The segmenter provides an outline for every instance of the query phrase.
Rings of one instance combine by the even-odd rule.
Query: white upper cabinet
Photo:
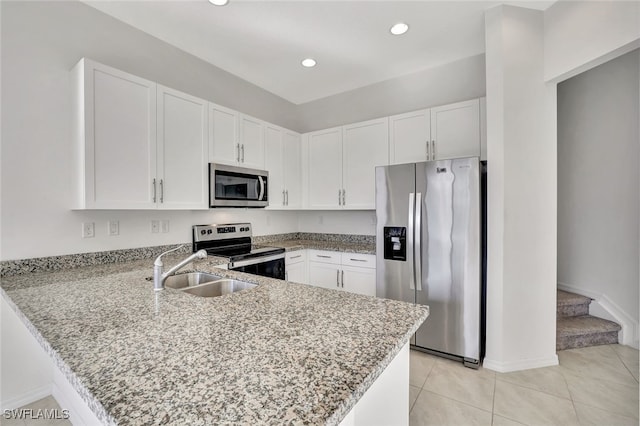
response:
[[[389,117],[390,141],[390,164],[402,164],[427,160],[430,147],[430,111],[427,109]]]
[[[239,113],[228,108],[209,102],[209,162],[237,165],[240,160],[238,129],[238,117]]]
[[[239,121],[239,127],[240,159],[239,166],[263,170],[265,166],[264,154],[265,156],[264,145],[264,125],[262,121],[249,116],[241,114]]]
[[[385,118],[314,132],[308,134],[308,204],[310,209],[375,209],[375,166],[388,165],[388,119]]]
[[[283,131],[278,127],[269,125],[265,125],[264,144],[265,142],[265,169],[269,172],[268,191],[269,208],[284,208],[285,204],[285,187],[284,168],[283,145]]]
[[[209,133],[210,137],[209,148],[209,162],[219,163],[257,169],[264,169],[265,165],[264,136],[264,122],[222,106],[209,102]]]
[[[308,137],[308,204],[311,209],[340,209],[342,204],[342,127],[324,130],[310,133]]]
[[[481,152],[480,157],[481,161],[487,161],[487,137],[486,114],[486,97],[482,97],[479,101],[480,101],[480,128],[481,148]]]
[[[479,99],[431,108],[431,134],[432,146],[431,159],[445,159],[475,156],[480,156],[480,122]]]
[[[77,143],[79,174],[77,182],[79,186],[79,197],[76,208],[85,209],[147,209],[156,207],[154,181],[156,175],[156,84],[152,82],[83,58],[72,71],[74,79],[75,119],[74,132]]]
[[[343,166],[342,179],[343,183],[342,206],[347,209],[375,209],[375,167],[389,165],[388,118],[384,118],[350,125],[343,127]]]
[[[392,164],[398,164],[443,159],[456,158],[481,155],[481,126],[480,103],[478,99],[397,115],[390,117],[390,160]]]
[[[158,113],[157,118],[158,158],[157,175],[159,190],[157,196],[158,208],[169,209],[208,209],[208,168],[207,101],[194,97],[172,89],[158,85],[157,96]]]
[[[207,132],[206,101],[202,100],[84,58],[73,69],[76,113],[74,130],[78,145],[79,165],[78,181],[80,197],[76,207],[80,209],[191,209],[207,208]]]
[[[302,204],[302,182],[301,155],[301,135],[297,133],[285,130],[283,137],[283,163],[285,183],[285,202],[287,208],[301,208]]]
[[[269,209],[292,209],[301,207],[301,138],[299,134],[270,124],[265,124],[265,168],[269,173],[268,195],[269,197]]]

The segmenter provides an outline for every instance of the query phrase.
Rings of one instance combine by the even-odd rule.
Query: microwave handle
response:
[[[260,188],[259,193],[258,200],[262,201],[263,199],[265,186],[263,177],[262,176],[258,176],[258,180],[260,184]]]

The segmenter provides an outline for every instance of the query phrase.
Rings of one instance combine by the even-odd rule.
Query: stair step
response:
[[[558,290],[557,293],[557,317],[571,317],[588,315],[589,311],[589,305],[592,299],[588,297],[582,296],[574,293]]]
[[[614,344],[618,343],[618,331],[622,328],[617,323],[588,315],[564,317],[557,319],[557,328],[556,349],[560,350],[608,344]]]

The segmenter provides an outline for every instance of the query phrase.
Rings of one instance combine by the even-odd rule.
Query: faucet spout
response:
[[[154,262],[154,274],[153,278],[155,291],[160,291],[164,289],[164,284],[167,278],[188,264],[197,259],[203,259],[207,257],[207,253],[206,250],[199,250],[198,252],[194,253],[171,268],[167,271],[163,273],[163,263],[161,258],[166,254],[177,250],[183,247],[185,245],[182,245],[167,251],[159,255]]]

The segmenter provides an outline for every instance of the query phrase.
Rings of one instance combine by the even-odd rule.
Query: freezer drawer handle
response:
[[[408,239],[407,246],[409,250],[414,250],[414,241],[415,199],[415,193],[410,193],[409,196],[408,216],[408,220],[407,239]],[[414,260],[414,256],[408,256],[408,261],[410,273],[410,281],[409,285],[411,290],[415,290],[415,279]]]
[[[415,231],[414,244],[415,249],[414,252],[415,259],[414,263],[415,267],[416,285],[418,291],[422,291],[421,253],[421,241],[422,235],[421,231],[422,201],[422,194],[417,192],[416,197]]]

